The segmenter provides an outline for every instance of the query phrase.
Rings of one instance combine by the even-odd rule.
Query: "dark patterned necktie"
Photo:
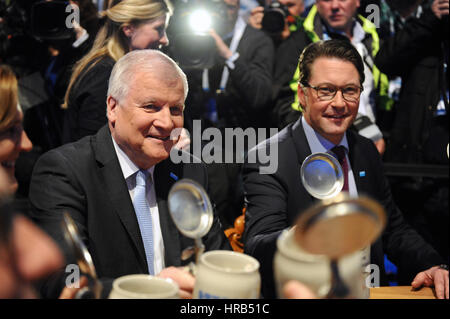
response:
[[[341,146],[336,146],[330,150],[336,155],[341,166],[343,171],[344,179],[344,184],[342,190],[347,192],[349,191],[348,180],[348,163],[346,157],[346,149],[344,146],[340,145]]]

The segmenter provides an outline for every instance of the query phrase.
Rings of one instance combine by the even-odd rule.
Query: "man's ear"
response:
[[[114,126],[117,116],[116,112],[117,112],[118,103],[117,103],[116,99],[111,96],[108,96],[107,99],[107,117],[109,122]]]
[[[304,90],[300,84],[298,84],[297,94],[298,96],[299,103],[302,109],[304,109],[306,105],[306,98]]]

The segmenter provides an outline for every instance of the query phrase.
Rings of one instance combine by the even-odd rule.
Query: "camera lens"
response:
[[[269,33],[281,33],[284,29],[285,24],[285,20],[289,13],[287,7],[277,1],[273,1],[266,7],[264,11],[264,15],[262,21],[262,29]]]
[[[279,33],[283,31],[285,24],[285,16],[281,10],[272,10],[265,12],[262,21],[262,29],[270,33]]]

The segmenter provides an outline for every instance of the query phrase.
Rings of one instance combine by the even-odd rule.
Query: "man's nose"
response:
[[[346,102],[343,95],[342,90],[338,90],[332,101],[333,108],[334,107],[344,107],[346,106]]]
[[[340,0],[331,0],[331,7],[334,11],[335,10],[339,9]]]
[[[166,130],[172,130],[174,127],[174,125],[172,117],[170,110],[171,109],[167,107],[163,107],[158,113],[158,118],[154,121],[154,125],[159,128]]]

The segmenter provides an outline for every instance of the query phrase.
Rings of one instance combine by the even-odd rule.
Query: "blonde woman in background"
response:
[[[169,19],[173,12],[173,7],[169,0],[124,0],[120,1],[111,1],[109,8],[101,13],[106,20],[96,38],[92,48],[75,66],[72,75],[65,98],[63,107],[66,111],[63,133],[63,143],[73,142],[85,136],[94,134],[107,123],[106,114],[106,99],[109,77],[115,62],[127,53],[133,50],[146,49],[159,49],[168,44],[166,29]]]

